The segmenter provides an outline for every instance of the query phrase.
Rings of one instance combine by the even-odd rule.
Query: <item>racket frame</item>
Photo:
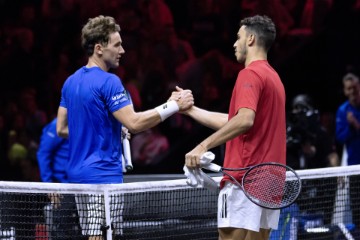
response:
[[[267,162],[244,168],[226,168],[222,167],[220,168],[220,172],[221,172],[230,178],[235,184],[239,186],[249,200],[253,202],[255,204],[261,207],[274,210],[286,208],[295,202],[299,196],[301,192],[302,186],[301,180],[295,170],[288,166],[280,163],[272,162]],[[292,172],[295,177],[295,180],[299,181],[298,182],[298,191],[293,200],[288,203],[288,204],[277,207],[270,207],[263,205],[255,200],[251,196],[244,188],[244,182],[249,172],[251,172],[254,168],[258,168],[264,166],[264,165],[269,166],[278,166],[282,167],[286,169],[285,173],[289,171]],[[226,171],[246,171],[242,177],[241,182],[241,183],[233,176],[229,173]]]

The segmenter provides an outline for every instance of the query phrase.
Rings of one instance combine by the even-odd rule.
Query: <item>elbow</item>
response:
[[[128,131],[132,134],[136,134],[142,131],[134,127],[127,127]]]
[[[151,127],[143,121],[142,122],[141,118],[133,118],[125,123],[122,124],[128,129],[128,131],[132,134],[136,134],[144,131],[149,128]]]
[[[243,126],[244,130],[244,132],[248,132],[252,127],[253,126],[253,122],[249,122],[251,121],[247,122],[249,121],[245,122]]]
[[[62,133],[63,134],[60,128],[57,127],[56,130],[56,134],[61,137]]]
[[[248,131],[253,127],[254,123],[254,118],[252,117],[249,117],[245,118],[242,125],[246,133]]]
[[[62,129],[56,129],[56,132],[58,136],[64,138],[68,138],[68,132]]]
[[[132,134],[136,134],[143,131],[143,129],[140,129],[134,121],[133,123],[129,124],[128,125],[128,126],[123,125],[128,129],[128,131]]]
[[[66,133],[62,132],[59,131],[58,133],[57,131],[57,135],[62,138],[67,138],[68,136]]]

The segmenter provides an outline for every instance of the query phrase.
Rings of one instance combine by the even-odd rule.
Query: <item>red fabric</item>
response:
[[[279,207],[282,202],[285,184],[286,176],[286,168],[280,167],[276,165],[261,165],[263,166],[253,168],[253,170],[249,172],[244,179],[244,183],[243,187],[247,194],[253,198],[258,199],[264,205],[272,208]]]
[[[224,163],[224,168],[242,168],[266,162],[276,162],[286,164],[286,137],[285,94],[284,87],[278,75],[266,60],[255,61],[239,72],[233,91],[229,109],[229,120],[237,113],[240,108],[249,108],[256,112],[254,124],[248,132],[237,137],[227,142]],[[244,171],[232,173],[237,180],[241,182]],[[231,180],[228,176],[224,176],[221,182],[221,187],[223,187],[225,181]]]
[[[36,224],[35,231],[35,240],[48,240],[48,231],[46,225],[42,224]]]

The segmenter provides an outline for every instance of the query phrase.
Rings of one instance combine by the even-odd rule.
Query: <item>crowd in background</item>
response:
[[[237,73],[243,67],[236,63],[232,46],[235,41],[240,19],[255,14],[265,14],[271,17],[277,26],[278,38],[269,58],[283,79],[289,101],[298,93],[310,94],[320,110],[322,123],[333,137],[334,131],[334,115],[339,104],[345,99],[342,94],[342,78],[352,65],[355,72],[359,65],[359,32],[355,23],[359,21],[360,1],[324,0],[184,0],[108,0],[96,1],[74,0],[21,0],[15,1],[0,1],[0,71],[2,75],[0,94],[0,180],[39,181],[36,154],[42,127],[54,118],[59,104],[62,85],[68,76],[86,62],[86,57],[80,46],[79,35],[82,25],[87,19],[100,14],[113,16],[120,23],[125,53],[116,72],[120,77],[131,94],[135,109],[142,110],[155,107],[164,102],[176,85],[193,90],[195,104],[209,110],[226,112]],[[135,173],[181,173],[185,153],[212,131],[199,125],[180,114],[176,114],[155,128],[133,136],[131,145],[133,153]],[[224,149],[218,148],[213,150],[220,158]]]

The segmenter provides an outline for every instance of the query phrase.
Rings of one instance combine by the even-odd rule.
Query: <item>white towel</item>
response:
[[[218,184],[209,176],[202,171],[201,168],[189,168],[185,165],[183,169],[184,173],[187,178],[187,184],[193,187],[203,187],[208,189],[212,191],[217,191],[218,189]],[[207,152],[202,155],[200,159],[200,166],[210,170],[216,171],[217,170],[214,170],[213,166],[219,166],[210,162],[214,161],[215,155],[211,152]],[[217,172],[221,169],[219,168]]]

